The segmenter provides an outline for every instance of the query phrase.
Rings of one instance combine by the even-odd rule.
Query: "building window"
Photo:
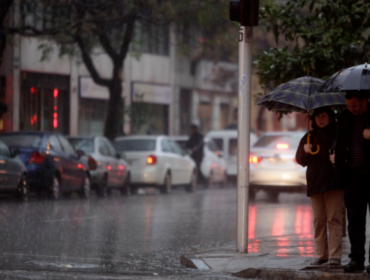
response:
[[[131,50],[134,51],[153,54],[164,55],[169,55],[169,27],[165,26],[156,26],[152,24],[146,23],[137,23],[135,27],[135,32],[134,39],[131,44]]]

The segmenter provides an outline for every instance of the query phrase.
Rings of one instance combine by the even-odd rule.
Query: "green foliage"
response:
[[[309,71],[311,75],[322,79],[326,79],[339,70],[355,65],[364,63],[369,61],[370,40],[369,30],[370,26],[370,15],[369,11],[370,5],[369,1],[341,0],[288,0],[284,6],[269,4],[261,8],[260,17],[261,25],[274,34],[276,46],[268,51],[259,54],[255,64],[258,68],[259,82],[266,90],[290,80],[304,75]]]

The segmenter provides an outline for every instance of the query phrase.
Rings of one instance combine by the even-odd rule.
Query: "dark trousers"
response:
[[[345,191],[345,204],[347,208],[348,226],[348,233],[351,245],[351,252],[349,255],[350,258],[358,263],[362,264],[365,260],[366,226],[366,222],[367,208],[370,202],[370,176],[366,174],[358,174],[350,173],[346,186]]]

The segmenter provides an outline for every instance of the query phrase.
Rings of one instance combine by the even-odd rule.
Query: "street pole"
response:
[[[239,31],[239,85],[238,108],[238,154],[237,177],[237,251],[240,253],[248,253],[248,210],[249,188],[249,168],[250,146],[251,100],[251,86],[252,50],[253,26],[240,26]]]

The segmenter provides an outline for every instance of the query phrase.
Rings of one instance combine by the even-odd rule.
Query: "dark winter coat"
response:
[[[338,131],[336,139],[335,152],[335,164],[337,172],[338,181],[342,182],[344,183],[347,176],[350,172],[351,143],[352,130],[353,126],[353,115],[350,111],[346,110],[338,116]],[[363,139],[363,143],[364,151],[367,162],[369,169],[368,174],[370,174],[370,140]],[[364,124],[364,129],[369,127],[370,123],[370,115],[368,112],[365,118],[367,118]],[[368,108],[370,108],[370,104],[368,102]]]
[[[337,126],[336,122],[332,121],[323,128],[315,127],[310,133],[310,142],[312,145],[312,151],[316,151],[318,144],[320,147],[320,151],[315,155],[305,153],[304,146],[307,142],[307,132],[301,140],[296,155],[296,159],[298,163],[304,167],[307,166],[306,176],[307,180],[307,196],[322,193],[340,188],[335,179],[335,166],[330,162],[329,155],[329,151],[332,147],[336,134]]]
[[[187,148],[192,150],[191,157],[197,162],[201,162],[201,161],[203,157],[203,136],[201,133],[197,132],[192,134],[191,134],[188,141],[187,140],[186,146]]]

